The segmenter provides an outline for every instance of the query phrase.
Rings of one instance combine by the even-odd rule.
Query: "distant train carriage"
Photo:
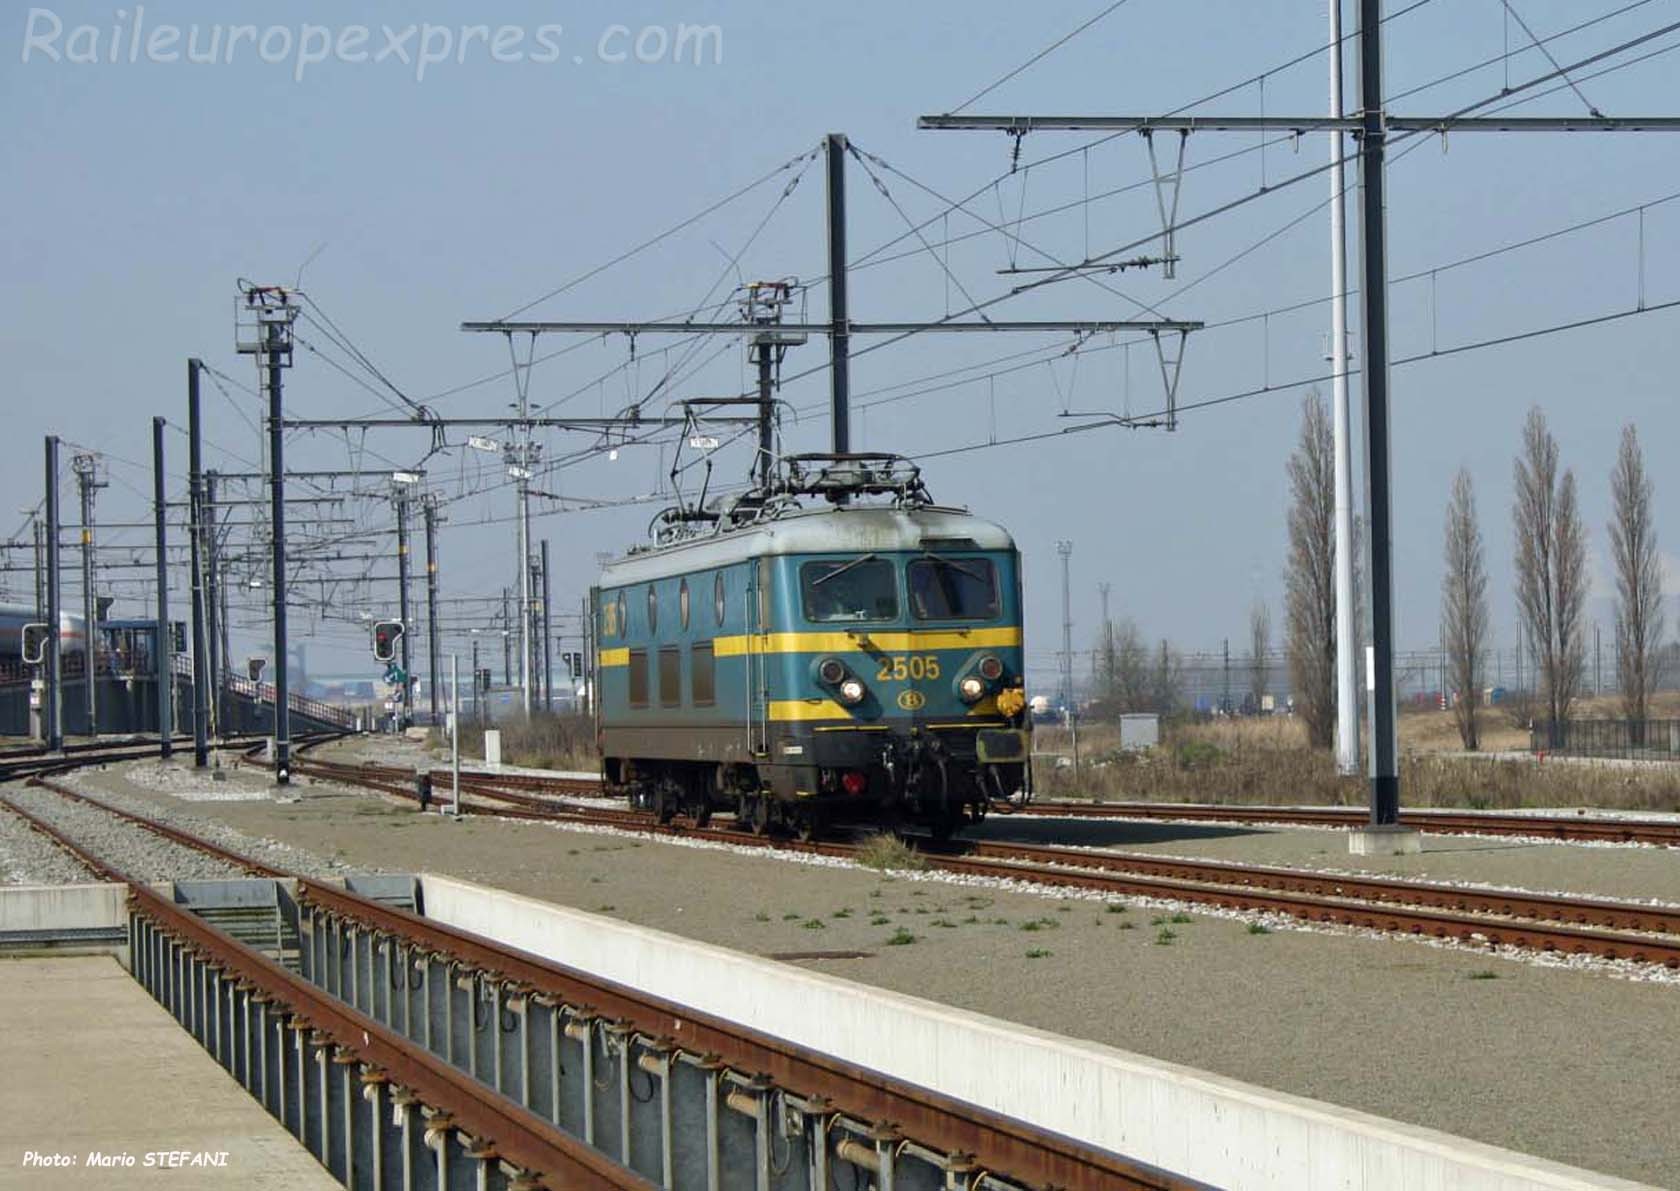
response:
[[[666,820],[680,812],[704,822],[715,809],[730,809],[758,832],[777,825],[811,835],[831,821],[916,822],[944,835],[1000,800],[1025,798],[1029,781],[1018,554],[1009,533],[991,522],[928,502],[913,468],[889,456],[800,457],[780,495],[718,515],[715,529],[640,551],[607,566],[594,596],[598,657],[598,733],[607,783]],[[830,507],[798,508],[799,495],[827,497]],[[886,503],[865,503],[868,495],[893,497]]]

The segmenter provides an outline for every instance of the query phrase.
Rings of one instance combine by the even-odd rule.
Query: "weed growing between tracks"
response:
[[[926,869],[926,862],[913,848],[895,835],[883,832],[872,836],[861,844],[856,858],[859,865],[882,872],[899,871],[921,871]]]

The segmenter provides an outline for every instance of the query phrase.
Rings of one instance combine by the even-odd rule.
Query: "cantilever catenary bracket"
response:
[[[1175,236],[1174,232],[1183,177],[1184,161],[1189,133],[1188,129],[1180,130],[1174,169],[1166,175],[1161,172],[1153,139],[1153,130],[1145,126],[1140,132],[1148,149],[1158,209],[1162,225],[1163,257],[1162,267],[1164,279],[1173,279],[1176,275],[1177,256],[1174,250]]]
[[[1163,333],[1157,330],[1151,333],[1162,375],[1165,393],[1165,428],[1170,431],[1176,430],[1177,409],[1176,400],[1188,333],[1182,330],[1177,332],[1177,344],[1170,347],[1163,339]]]

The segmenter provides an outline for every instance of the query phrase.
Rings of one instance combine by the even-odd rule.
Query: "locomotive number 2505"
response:
[[[938,656],[928,655],[894,655],[880,658],[876,680],[883,682],[902,682],[908,680],[939,679],[941,672]]]

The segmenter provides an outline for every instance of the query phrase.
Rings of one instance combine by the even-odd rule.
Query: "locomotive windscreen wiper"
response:
[[[942,566],[955,570],[981,583],[991,583],[990,575],[985,571],[978,568],[972,568],[961,561],[944,557],[925,551],[920,555],[921,559],[931,561]]]
[[[809,586],[816,587],[849,571],[863,563],[880,557],[872,552],[850,560],[835,569],[812,580]]]

